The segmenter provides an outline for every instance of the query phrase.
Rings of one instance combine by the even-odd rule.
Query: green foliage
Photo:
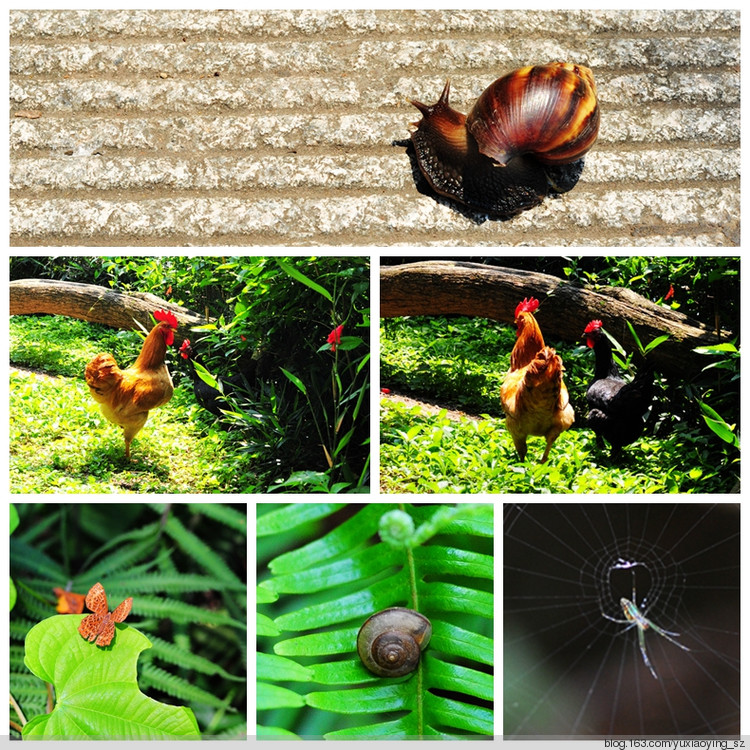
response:
[[[139,689],[164,704],[188,703],[204,734],[227,734],[242,738],[246,735],[245,698],[246,595],[245,574],[246,527],[245,506],[216,505],[204,514],[202,505],[76,504],[19,504],[20,525],[11,539],[11,572],[19,592],[18,604],[11,615],[11,695],[20,709],[12,718],[20,725],[22,712],[27,720],[48,716],[46,690],[30,671],[47,680],[16,646],[27,641],[30,631],[42,634],[33,652],[49,670],[47,649],[58,650],[72,660],[120,656],[132,672],[139,652]],[[54,586],[85,594],[97,580],[104,585],[111,607],[132,595],[134,603],[126,624],[119,625],[112,644],[104,650],[88,643],[76,632],[82,616],[67,613],[53,618],[55,607]],[[91,726],[91,733],[133,734],[122,722],[130,719],[112,692],[112,714],[104,726]],[[53,724],[54,731],[69,731],[63,719],[70,714],[65,698],[72,684],[56,684],[61,725]],[[99,665],[87,666],[69,677],[79,685],[102,675]],[[125,666],[114,661],[104,663],[118,679]],[[68,673],[61,662],[55,668],[55,679]],[[56,627],[54,638],[43,628]]]
[[[110,351],[120,363],[131,362],[137,358],[144,339],[135,332],[116,331],[108,327],[62,317],[46,316],[14,316],[10,318],[11,362],[20,366],[43,370],[51,375],[82,378],[86,364],[97,354],[103,351]]]
[[[556,259],[556,267],[547,271],[593,287],[614,286],[625,287],[655,302],[660,302],[673,309],[677,309],[710,326],[718,323],[731,330],[739,330],[739,257],[705,256],[677,257],[665,255],[633,256],[578,257]],[[670,287],[674,293],[670,297]]]
[[[695,352],[704,355],[720,358],[704,367],[703,371],[708,377],[704,378],[702,383],[695,384],[690,391],[701,410],[704,419],[709,428],[722,440],[738,450],[740,446],[737,424],[728,424],[722,416],[703,399],[711,398],[717,408],[726,409],[734,416],[739,412],[740,351],[733,341],[724,344],[695,348]]]
[[[366,258],[333,257],[128,257],[11,259],[11,278],[38,277],[93,283],[124,291],[150,292],[213,317],[216,321],[196,328],[191,339],[201,363],[189,363],[171,351],[167,359],[177,390],[169,405],[153,412],[134,444],[134,459],[142,459],[150,435],[156,435],[164,449],[162,464],[144,476],[112,471],[112,459],[120,454],[117,431],[105,421],[83,387],[80,404],[77,391],[59,382],[65,411],[54,406],[61,393],[47,392],[44,380],[12,396],[11,413],[21,431],[33,420],[56,425],[58,430],[36,427],[45,445],[34,457],[18,446],[13,487],[26,492],[49,491],[108,492],[107,483],[133,491],[180,492],[184,486],[198,492],[300,491],[366,491],[369,481],[369,263]],[[133,363],[143,342],[136,332],[119,332],[53,316],[15,316],[11,321],[11,362],[58,375],[79,379],[87,362],[97,353],[108,350],[123,367]],[[196,404],[190,372],[194,364],[201,378],[213,386],[221,379],[251,371],[249,389],[236,388],[233,399],[227,399],[221,424]],[[345,333],[334,353],[327,341],[330,332],[343,324]],[[111,435],[111,448],[92,457],[90,448],[101,443],[102,435]],[[86,464],[78,464],[76,453],[93,467],[92,477],[79,477]],[[71,423],[78,444],[68,446],[65,425]],[[183,473],[174,464],[190,462]]]
[[[234,453],[228,436],[222,432],[201,436],[200,425],[188,420],[193,397],[191,386],[182,385],[169,404],[152,412],[145,427],[133,443],[133,455],[130,462],[125,461],[121,431],[106,420],[91,397],[83,380],[49,376],[32,372],[12,372],[10,379],[10,482],[13,493],[121,493],[144,492],[169,493],[206,493],[246,491],[255,485],[249,458]]]
[[[403,388],[414,394],[432,397],[468,410],[492,413],[498,410],[497,396],[515,339],[515,331],[487,319],[463,317],[414,317],[401,319],[384,319],[381,324],[381,384],[390,388]]]
[[[385,492],[725,492],[736,490],[739,480],[739,351],[732,345],[706,348],[706,355],[720,358],[690,382],[671,382],[657,374],[655,400],[646,434],[626,449],[624,462],[612,465],[607,451],[595,448],[594,437],[584,426],[588,407],[585,395],[593,373],[593,353],[584,346],[548,341],[563,356],[566,383],[576,415],[575,426],[556,440],[547,466],[535,465],[541,454],[542,439],[531,438],[527,463],[518,462],[510,435],[504,428],[499,393],[515,340],[514,328],[483,319],[437,317],[429,318],[400,318],[384,321],[381,330],[381,384],[390,389],[399,389],[486,417],[481,419],[463,414],[451,420],[445,409],[435,416],[384,398],[381,413],[381,486]],[[614,357],[625,373],[633,373],[643,364],[640,354],[625,351],[615,342],[623,353]],[[664,342],[663,336],[644,343],[635,339],[646,354]]]
[[[492,734],[492,621],[493,615],[492,506],[463,504],[455,506],[372,504],[362,506],[304,505],[258,506],[258,548],[259,558],[257,687],[258,735],[324,736],[331,739],[377,737],[399,738],[460,736],[467,734]],[[424,613],[432,622],[433,636],[414,673],[398,678],[377,678],[362,665],[355,650],[358,628],[372,613],[394,605],[405,605]],[[398,531],[401,547],[377,540],[382,516],[391,526],[395,509],[413,521]]]
[[[25,666],[38,678],[52,685],[56,700],[52,712],[35,716],[23,728],[23,739],[77,738],[82,739],[171,739],[179,737],[198,737],[198,727],[193,713],[189,708],[164,704],[147,697],[138,688],[136,665],[139,653],[150,646],[149,640],[135,628],[125,625],[117,625],[115,638],[108,647],[100,647],[83,639],[77,631],[84,615],[57,615],[44,620],[29,631],[25,644]]]
[[[676,423],[667,437],[659,439],[644,436],[626,449],[628,455],[622,464],[613,464],[606,452],[596,448],[593,434],[583,430],[568,430],[557,439],[546,465],[537,463],[543,451],[544,439],[531,437],[528,461],[522,463],[518,459],[510,436],[500,419],[450,419],[444,409],[436,414],[425,413],[417,406],[410,409],[398,402],[385,399],[381,402],[381,487],[384,492],[437,493],[548,493],[675,493],[730,492],[739,478],[739,462],[713,462],[717,454],[707,449],[705,432]]]

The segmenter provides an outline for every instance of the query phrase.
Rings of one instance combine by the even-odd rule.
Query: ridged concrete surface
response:
[[[10,11],[10,226],[13,245],[394,245],[527,245],[724,246],[739,244],[740,94],[740,11],[296,11],[60,11]],[[452,105],[465,112],[493,79],[519,66],[559,59],[588,64],[595,73],[602,111],[601,137],[588,157],[581,183],[572,192],[508,221],[484,221],[418,192],[405,146],[410,124],[420,116],[407,99],[435,102],[447,77],[452,80]]]

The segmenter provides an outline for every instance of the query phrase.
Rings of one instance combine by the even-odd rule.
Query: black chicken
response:
[[[654,368],[648,361],[629,384],[623,379],[619,369],[613,360],[611,341],[602,333],[602,320],[593,320],[586,327],[583,335],[588,347],[595,350],[595,371],[594,378],[587,391],[587,400],[590,410],[587,417],[587,424],[595,432],[599,445],[603,437],[611,446],[613,458],[619,454],[623,447],[635,441],[643,432],[645,425],[643,416],[648,410],[654,397]]]
[[[201,378],[195,367],[195,363],[202,364],[197,358],[189,340],[185,339],[179,351],[181,356],[186,360],[190,362],[189,371],[193,384],[194,392],[198,403],[206,410],[218,417],[224,416],[222,411],[230,408],[224,397],[232,397],[238,390],[248,392],[256,380],[256,361],[251,359],[244,364],[244,369],[231,377],[217,379],[221,386],[221,390],[210,385]]]

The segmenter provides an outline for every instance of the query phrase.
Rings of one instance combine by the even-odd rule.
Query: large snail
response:
[[[416,669],[421,653],[426,647],[431,637],[432,629],[430,621],[424,616],[413,610],[401,607],[393,607],[381,611],[368,618],[362,626],[357,637],[357,649],[361,660],[370,671],[379,676],[390,677],[398,677],[409,673]]]
[[[586,66],[559,62],[546,65],[520,68],[493,82],[480,96],[468,115],[461,114],[449,106],[450,80],[446,84],[438,103],[429,106],[417,101],[411,102],[423,115],[411,137],[415,148],[419,168],[435,191],[479,211],[498,216],[512,216],[539,203],[550,192],[566,192],[576,185],[583,167],[582,158],[597,139],[600,117],[595,85],[591,71]]]

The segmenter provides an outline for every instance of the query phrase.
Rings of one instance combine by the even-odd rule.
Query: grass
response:
[[[562,434],[555,442],[547,464],[538,464],[545,445],[543,438],[530,438],[527,459],[521,463],[502,420],[492,418],[452,420],[447,417],[445,410],[436,415],[425,415],[419,406],[408,408],[400,403],[384,399],[381,403],[381,491],[397,493],[636,493],[705,492],[710,485],[723,483],[720,473],[695,467],[696,455],[691,463],[684,463],[685,443],[690,441],[689,434],[664,441],[645,437],[625,449],[626,456],[616,464],[610,460],[608,451],[597,449],[592,433],[586,430],[570,430]]]
[[[224,493],[266,491],[261,479],[253,474],[249,459],[237,448],[235,435],[213,427],[199,410],[188,377],[180,382],[170,403],[152,412],[131,447],[131,460],[126,462],[121,429],[105,420],[82,378],[86,362],[97,352],[109,351],[126,367],[137,357],[142,339],[132,332],[116,333],[110,329],[60,317],[11,317],[11,363],[44,370],[40,372],[12,372],[10,379],[10,485],[12,493]]]
[[[520,462],[502,417],[499,393],[515,337],[513,328],[482,319],[433,317],[389,320],[381,329],[381,384],[436,400],[445,405],[458,405],[482,418],[449,419],[445,410],[435,415],[388,398],[381,401],[381,491],[388,493],[673,493],[736,492],[739,480],[739,453],[718,440],[706,427],[703,418],[687,418],[688,400],[667,381],[656,383],[660,398],[654,405],[657,438],[647,430],[639,440],[624,449],[624,455],[614,462],[608,450],[597,447],[593,433],[585,427],[586,404],[585,393],[593,371],[593,356],[583,347],[550,342],[562,356],[566,367],[565,378],[576,414],[577,425],[557,438],[546,465],[538,464],[544,449],[543,438],[530,438],[527,460]]]

